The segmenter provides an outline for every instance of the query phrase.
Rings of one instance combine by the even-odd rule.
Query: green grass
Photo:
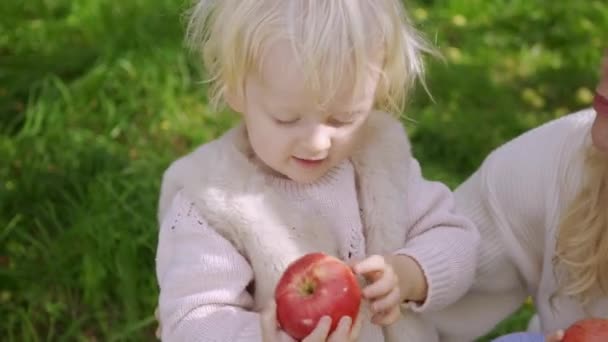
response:
[[[11,0],[0,2],[0,208],[0,335],[5,341],[120,340],[152,340],[154,325],[152,313],[157,297],[154,263],[157,231],[155,209],[161,172],[173,158],[222,133],[235,118],[208,110],[196,60],[182,46],[184,2],[165,0],[102,1],[98,0]],[[529,128],[563,114],[589,105],[608,25],[608,5],[603,1],[466,0],[420,1],[409,4],[417,24],[445,53],[448,63],[430,62],[428,79],[435,103],[419,90],[406,114],[416,121],[407,124],[426,175],[455,186],[470,174],[491,149]],[[533,309],[526,307],[495,330],[502,333],[523,328]]]

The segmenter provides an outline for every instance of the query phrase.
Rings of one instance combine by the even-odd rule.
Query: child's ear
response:
[[[226,102],[230,108],[234,111],[238,113],[243,113],[244,111],[244,105],[245,101],[244,96],[231,91],[227,91],[225,94],[225,98]]]

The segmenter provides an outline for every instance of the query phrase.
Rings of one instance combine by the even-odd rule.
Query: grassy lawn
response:
[[[235,120],[232,116],[208,111],[196,59],[185,52],[182,43],[184,2],[165,0],[9,0],[0,2],[0,318],[0,335],[4,341],[42,341],[71,340],[101,341],[152,340],[154,325],[152,313],[157,294],[154,266],[157,227],[155,213],[160,174],[173,158],[222,133]],[[426,176],[455,186],[471,173],[490,150],[515,135],[548,120],[589,105],[608,25],[608,5],[605,1],[537,0],[420,0],[409,3],[417,25],[444,51],[446,63],[429,61],[428,81],[435,103],[419,90],[406,113],[412,120],[407,125]],[[533,309],[527,306],[496,329],[502,333],[523,328]]]

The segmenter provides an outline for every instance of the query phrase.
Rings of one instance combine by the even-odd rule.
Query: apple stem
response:
[[[310,279],[306,279],[303,281],[303,285],[301,289],[301,293],[308,296],[313,294],[315,290],[315,282]]]

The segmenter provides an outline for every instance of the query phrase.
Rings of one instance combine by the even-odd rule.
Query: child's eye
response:
[[[354,123],[357,119],[361,113],[362,112],[349,112],[351,113],[346,113],[338,116],[332,117],[329,120],[329,124],[336,126],[348,125]]]
[[[273,117],[274,122],[280,125],[287,125],[296,123],[300,120],[299,118],[289,119],[287,120],[279,119],[275,117]]]
[[[335,118],[331,118],[328,120],[328,124],[332,126],[343,126],[348,125],[354,122],[354,120],[348,120]]]

